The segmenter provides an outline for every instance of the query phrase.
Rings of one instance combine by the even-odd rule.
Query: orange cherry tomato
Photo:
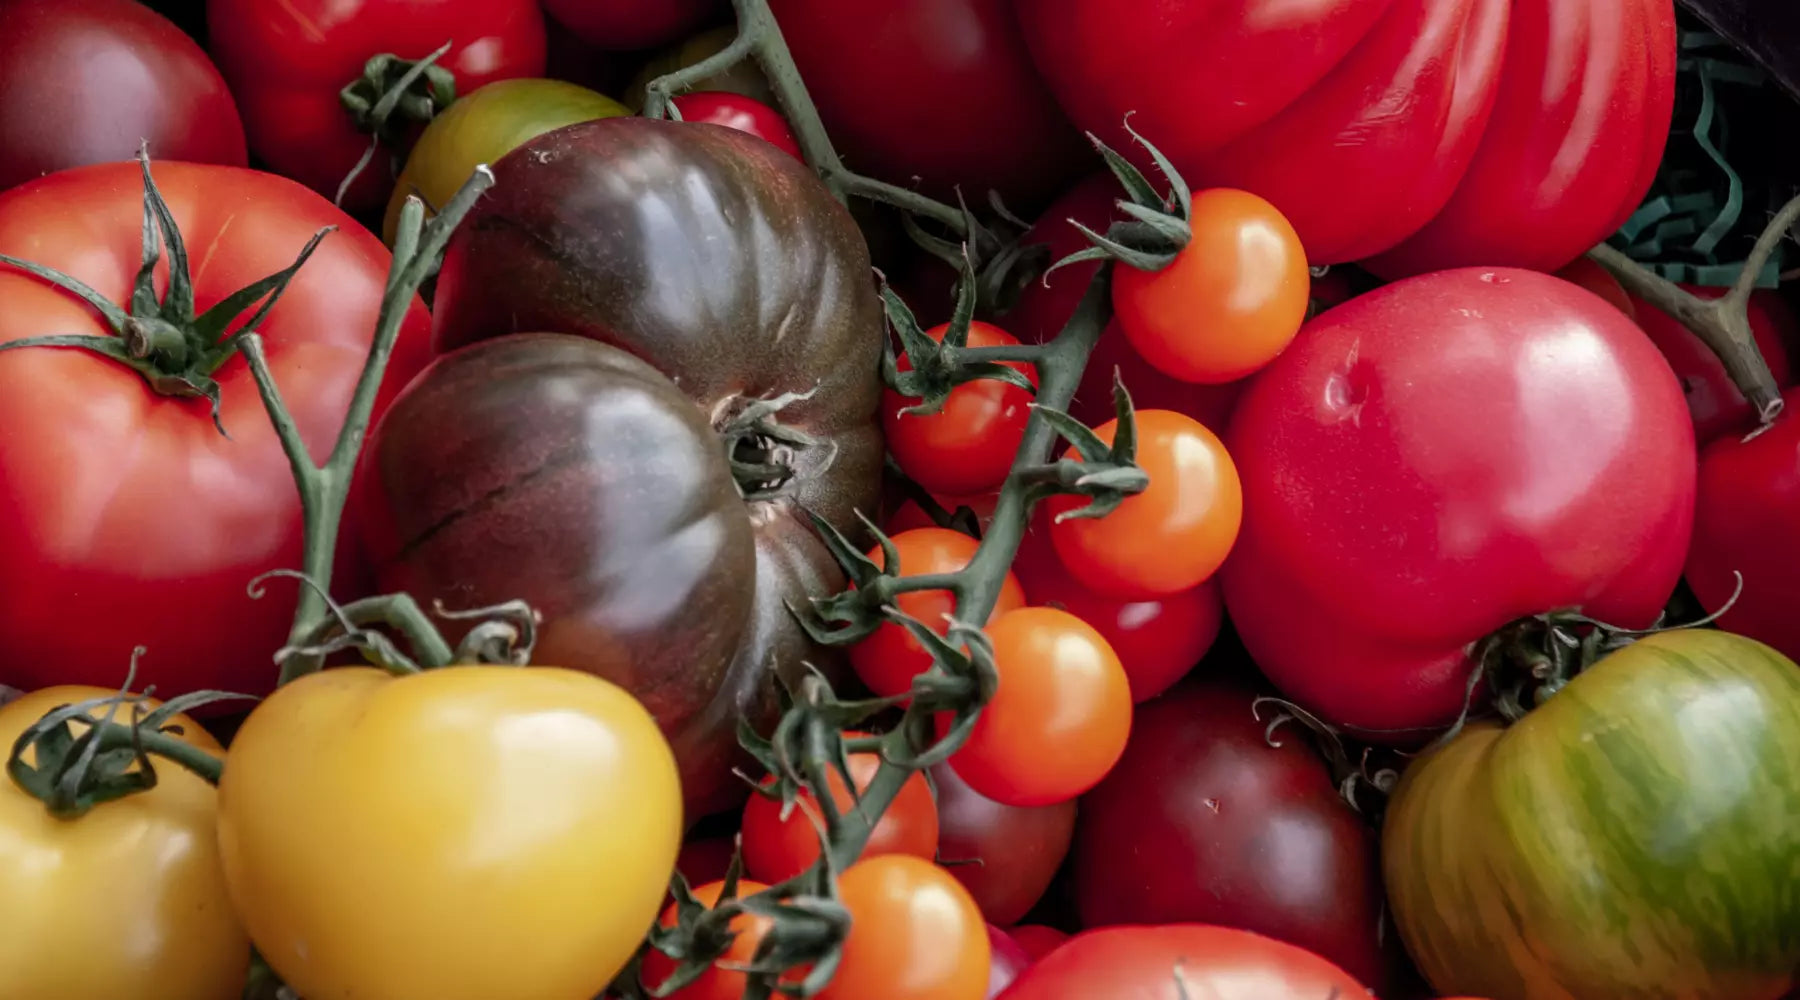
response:
[[[933,493],[958,495],[976,493],[997,487],[1007,476],[1023,437],[1030,416],[1033,394],[1019,387],[993,379],[979,379],[954,387],[936,414],[909,414],[901,411],[921,401],[886,389],[883,399],[882,418],[887,445],[896,462],[908,476]],[[1017,346],[1020,341],[999,327],[976,320],[970,324],[968,347]],[[1034,365],[1007,361],[1007,366],[1025,375],[1034,386],[1038,382]],[[941,342],[949,328],[947,323],[925,331],[932,340]],[[903,353],[897,362],[901,371],[911,370],[910,360]]]
[[[719,963],[747,964],[752,960],[760,943],[773,925],[769,918],[749,913],[743,913],[732,919],[730,926],[735,935],[727,951],[715,962],[714,966],[690,984],[667,995],[667,1000],[739,1000],[745,991],[747,976],[743,973],[719,967]],[[644,985],[652,989],[658,988],[674,974],[678,966],[676,960],[653,948],[646,952],[639,976]],[[716,907],[724,888],[724,881],[716,881],[694,888],[693,893],[698,901],[709,908]],[[769,887],[754,880],[739,880],[737,898],[753,895]],[[672,903],[663,911],[659,923],[666,928],[676,925],[678,908]]]
[[[839,894],[853,921],[835,977],[819,996],[823,1000],[984,1000],[987,993],[991,952],[986,923],[970,894],[947,871],[927,861],[908,855],[886,855],[865,859],[848,868],[839,879]]]
[[[794,807],[783,820],[780,801],[754,793],[746,803],[742,826],[742,849],[746,870],[755,878],[774,885],[801,873],[819,859],[819,839],[824,821],[814,797],[803,789]],[[878,821],[863,852],[864,858],[891,853],[909,854],[929,860],[935,859],[939,837],[938,811],[929,786],[922,773],[913,775]],[[857,753],[849,755],[850,772],[859,793],[866,790],[881,765],[878,753]],[[856,807],[856,802],[843,784],[842,778],[833,768],[826,777],[840,814]],[[763,779],[765,786],[773,783],[773,777]],[[846,733],[847,738],[865,734]]]

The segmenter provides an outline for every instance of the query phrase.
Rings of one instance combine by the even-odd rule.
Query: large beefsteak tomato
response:
[[[1776,1000],[1800,982],[1800,892],[1796,888],[1796,858],[1800,858],[1800,666],[1757,642],[1717,630],[1683,630],[1652,635],[1606,657],[1508,729],[1480,722],[1410,765],[1390,801],[1383,836],[1384,871],[1397,924],[1410,952],[1436,988],[1502,1000],[1562,1000],[1566,998]]]
[[[1251,382],[1234,415],[1229,444],[1244,486],[1244,526],[1222,575],[1227,607],[1252,658],[1286,693],[1334,724],[1364,730],[1418,730],[1450,724],[1465,703],[1472,645],[1515,619],[1568,607],[1629,628],[1651,625],[1676,586],[1692,529],[1695,473],[1693,433],[1680,387],[1655,345],[1617,308],[1566,281],[1535,272],[1505,269],[1461,269],[1407,279],[1346,302],[1314,319],[1284,355]]]
[[[727,807],[743,793],[731,770],[738,716],[766,728],[778,709],[773,669],[795,679],[808,662],[830,667],[788,609],[845,586],[844,575],[811,524],[813,514],[853,533],[856,510],[876,511],[883,458],[877,412],[883,325],[865,248],[847,212],[803,164],[761,139],[721,126],[625,117],[580,123],[539,136],[496,163],[497,184],[464,221],[447,252],[437,287],[435,341],[445,351],[523,330],[579,335],[612,347],[578,352],[559,337],[491,345],[445,359],[413,388],[375,435],[359,485],[384,586],[464,607],[523,597],[545,615],[539,657],[618,680],[647,702],[675,743],[692,817]]]
[[[1458,265],[1508,265],[1555,270],[1610,234],[1634,211],[1658,168],[1672,112],[1675,49],[1673,0],[1186,0],[1014,0],[1037,63],[1076,123],[1124,149],[1123,119],[1164,151],[1193,186],[1236,186],[1269,198],[1294,225],[1313,264],[1337,263],[1383,253],[1374,268],[1388,277]]]
[[[1201,924],[1115,927],[1089,931],[1072,938],[1033,964],[1000,996],[999,1000],[1298,1000],[1348,1000],[1368,994],[1365,987],[1329,961],[1297,947],[1245,931]]]

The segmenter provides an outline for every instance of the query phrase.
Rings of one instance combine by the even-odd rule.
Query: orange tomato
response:
[[[718,967],[720,963],[747,964],[752,960],[760,943],[772,926],[770,918],[743,912],[731,920],[730,926],[735,935],[727,951],[715,962],[714,966],[690,984],[667,995],[667,1000],[738,1000],[744,993],[747,977],[744,973]],[[657,989],[673,975],[679,965],[674,959],[653,948],[645,953],[639,978],[648,988]],[[697,900],[708,908],[716,907],[725,885],[722,880],[695,887],[693,893]],[[739,880],[737,898],[753,895],[769,887],[751,880]],[[665,927],[675,926],[678,914],[677,906],[671,902],[658,921]]]
[[[839,879],[839,894],[853,921],[835,977],[819,996],[823,1000],[981,1000],[987,995],[991,951],[985,922],[969,893],[948,872],[930,862],[907,855],[887,855],[865,859],[847,869]]]

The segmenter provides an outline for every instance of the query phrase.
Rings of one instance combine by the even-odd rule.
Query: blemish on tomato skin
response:
[[[1221,800],[1216,798],[1205,798],[1203,803],[1208,809],[1216,815],[1221,812]]]
[[[1326,376],[1322,388],[1320,403],[1323,417],[1335,423],[1349,422],[1354,426],[1360,426],[1360,414],[1369,394],[1368,375],[1365,366],[1360,363],[1359,344],[1352,344],[1341,363]]]

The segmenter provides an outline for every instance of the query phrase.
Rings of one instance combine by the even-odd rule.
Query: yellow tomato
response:
[[[215,833],[217,794],[210,784],[170,762],[158,762],[155,788],[104,803],[72,821],[51,817],[44,804],[0,776],[0,1000],[234,1000],[243,992],[250,944],[227,896]],[[38,690],[0,708],[0,752],[8,753],[19,736],[54,707],[115,694],[95,687],[65,686]],[[223,756],[218,744],[190,718],[175,718],[187,742]]]
[[[542,134],[574,123],[631,114],[625,107],[607,96],[571,83],[549,79],[523,78],[491,82],[458,99],[430,122],[411,151],[388,204],[384,226],[384,239],[392,245],[401,209],[407,196],[417,193],[427,206],[427,214],[453,197],[480,164],[492,164],[508,152]]]
[[[256,708],[235,737],[220,788],[219,834],[228,886],[262,956],[305,1000],[585,1000],[598,994],[631,957],[661,907],[682,836],[681,794],[673,753],[649,713],[625,690],[587,674],[557,668],[449,667],[400,678],[369,668],[327,670],[287,684]]]

